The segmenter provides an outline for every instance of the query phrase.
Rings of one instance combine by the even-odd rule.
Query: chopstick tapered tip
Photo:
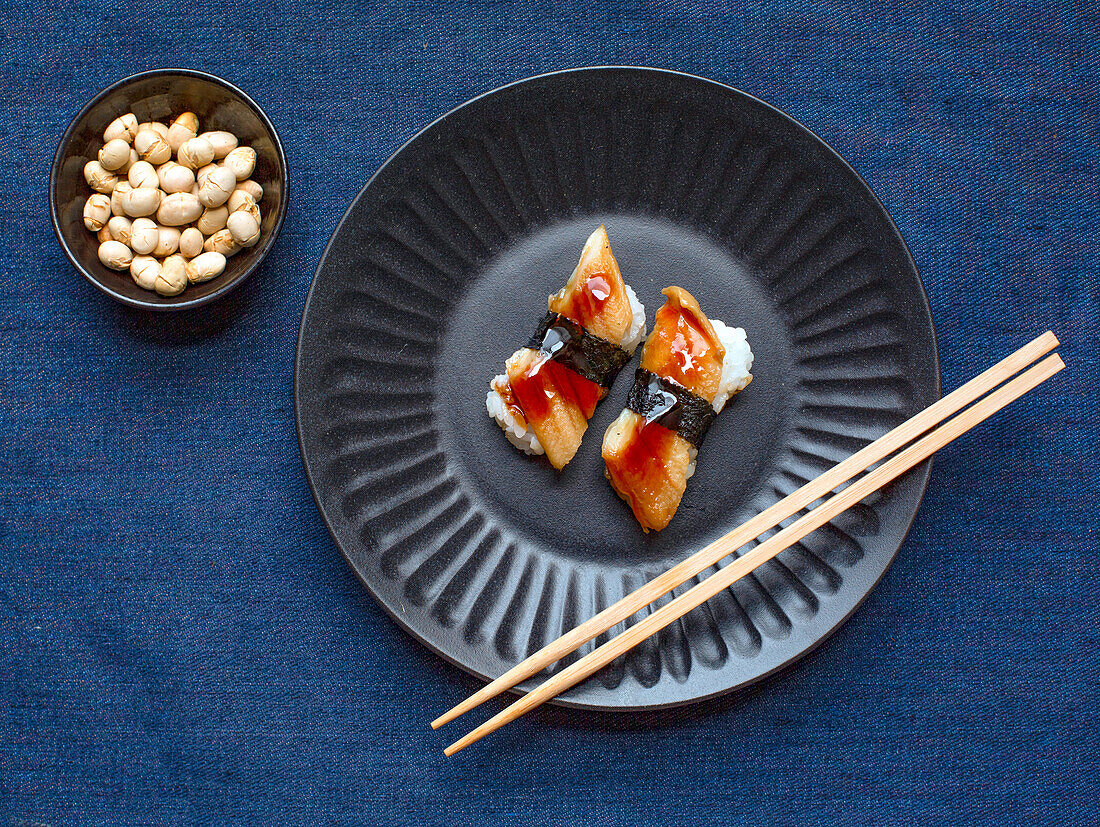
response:
[[[436,729],[454,720],[517,684],[523,678],[533,674],[535,670],[524,671],[523,667],[533,659],[529,659],[513,668],[444,713],[431,722],[431,729]],[[536,662],[539,669],[553,662],[556,658]]]
[[[443,750],[445,756],[450,757],[465,748],[468,744],[462,742],[466,739],[461,739],[450,745]]]
[[[1065,364],[1059,354],[1053,353],[984,397],[970,408],[965,407],[1022,367],[1055,347],[1059,342],[1051,331],[1047,331],[987,372],[933,405],[926,412],[937,411],[939,425],[915,443],[758,546],[748,555],[713,575],[663,607],[627,632],[607,642],[512,705],[444,749],[444,755],[450,757],[592,674],[613,659],[711,597],[849,507],[930,456],[961,435],[1065,368]],[[496,682],[432,722],[433,729],[463,713],[480,701],[479,695],[488,695]],[[991,375],[997,380],[982,388],[985,378]],[[936,407],[945,405],[952,408],[945,413]],[[919,435],[930,426],[925,425],[914,434]],[[961,395],[969,398],[949,401]],[[912,426],[913,419],[901,427]],[[961,411],[945,422],[947,416]]]
[[[518,701],[511,706],[477,727],[444,749],[444,755],[449,757],[475,743],[485,736],[497,730],[506,724],[521,716],[530,706],[525,707],[525,701],[529,702],[533,695],[529,695]]]
[[[495,684],[490,684],[441,715],[431,722],[431,729],[436,729],[454,720],[479,705],[485,700],[498,694],[500,690],[493,691]]]

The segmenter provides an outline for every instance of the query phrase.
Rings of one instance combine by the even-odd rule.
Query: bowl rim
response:
[[[51,222],[60,246],[70,262],[93,286],[120,303],[137,308],[162,312],[190,309],[209,303],[223,297],[247,278],[267,256],[282,227],[289,201],[287,160],[282,142],[274,125],[264,111],[248,94],[231,82],[210,73],[187,68],[160,68],[140,72],[111,83],[84,104],[71,120],[61,137],[54,155],[49,178],[49,195]],[[77,256],[62,232],[57,193],[58,179],[67,154],[67,150],[77,126],[93,107],[110,94],[137,81],[162,76],[192,77],[219,85],[236,96],[253,111],[271,135],[277,162],[277,171],[282,183],[275,222],[254,261],[239,274],[209,294],[200,297],[167,302],[132,298],[113,289],[98,279]]]

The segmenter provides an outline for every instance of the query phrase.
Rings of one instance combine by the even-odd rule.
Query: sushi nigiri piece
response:
[[[587,240],[575,270],[562,290],[548,298],[549,310],[526,347],[520,348],[505,363],[505,372],[493,378],[486,399],[487,411],[499,424],[509,441],[527,454],[545,454],[552,465],[559,471],[575,456],[595,408],[645,335],[645,310],[630,287],[623,280],[602,224]]]
[[[752,354],[744,331],[707,318],[692,295],[675,285],[662,291],[668,300],[656,315],[653,331],[645,344],[627,407],[606,431],[602,449],[608,479],[616,492],[629,504],[644,531],[664,529],[676,513],[694,469],[698,449],[710,424],[731,397],[751,383]]]

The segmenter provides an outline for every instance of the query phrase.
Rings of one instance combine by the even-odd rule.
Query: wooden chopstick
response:
[[[536,652],[433,721],[430,727],[437,728],[538,673],[585,643],[632,616],[643,608],[707,569],[760,535],[803,509],[963,408],[1055,348],[1060,343],[1051,331],[1047,331],[989,369],[735,529],[702,549]]]
[[[1064,363],[1057,354],[1053,354],[953,418],[790,525],[677,598],[565,669],[445,749],[449,757],[583,680],[661,629],[678,619],[834,517],[926,459],[950,442],[1064,368]]]

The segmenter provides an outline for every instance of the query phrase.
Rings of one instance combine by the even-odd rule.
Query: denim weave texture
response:
[[[0,7],[0,199],[0,825],[152,824],[623,825],[1095,825],[1100,784],[1097,352],[1100,305],[1096,228],[1100,222],[1100,14],[1095,3],[883,2],[437,3],[155,2],[59,0]],[[607,716],[545,708],[452,760],[440,751],[461,725],[433,734],[426,722],[480,685],[404,635],[362,589],[326,532],[304,479],[293,426],[292,383],[295,338],[310,278],[340,215],[376,168],[423,125],[471,97],[509,81],[559,68],[601,64],[653,65],[710,77],[764,98],[819,133],[865,178],[898,223],[926,282],[939,338],[944,391],[952,389],[1047,328],[1058,333],[1069,370],[940,453],[912,531],[888,574],[850,621],[809,657],[745,693],[663,715]],[[127,309],[95,291],[68,265],[50,228],[47,185],[53,150],[73,115],[106,84],[139,71],[168,65],[207,70],[243,87],[271,116],[287,148],[291,202],[282,234],[261,269],[227,299],[194,313],[159,315]]]

